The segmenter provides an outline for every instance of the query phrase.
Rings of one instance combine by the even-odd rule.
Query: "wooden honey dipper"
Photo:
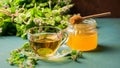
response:
[[[104,12],[106,13],[95,14],[87,16],[82,17],[79,15],[74,15],[69,19],[71,20],[69,20],[71,24],[77,24],[84,20],[84,19],[93,18],[100,17],[107,16],[111,14],[111,12]]]

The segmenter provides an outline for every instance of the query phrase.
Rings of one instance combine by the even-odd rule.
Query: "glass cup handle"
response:
[[[59,44],[62,45],[67,41],[68,37],[68,33],[66,32],[63,33],[63,38],[61,43]]]

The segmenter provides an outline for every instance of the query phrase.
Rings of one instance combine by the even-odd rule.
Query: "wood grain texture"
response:
[[[72,4],[73,2],[75,4],[73,8],[71,8],[71,12],[74,13],[79,13],[83,16],[94,14],[101,13],[109,11],[112,13],[109,17],[114,17],[118,18],[119,17],[120,19],[120,0],[72,0]]]

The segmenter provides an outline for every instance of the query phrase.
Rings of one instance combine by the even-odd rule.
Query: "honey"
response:
[[[97,46],[97,32],[95,32],[91,34],[75,34],[77,35],[71,34],[69,35],[69,39],[67,43],[68,46],[71,46],[69,47],[75,50],[86,51],[87,51],[95,49]]]

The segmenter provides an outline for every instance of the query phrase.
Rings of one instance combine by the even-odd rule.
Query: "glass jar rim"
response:
[[[82,22],[86,24],[91,24],[96,23],[96,20],[92,18],[89,18],[82,21]]]

